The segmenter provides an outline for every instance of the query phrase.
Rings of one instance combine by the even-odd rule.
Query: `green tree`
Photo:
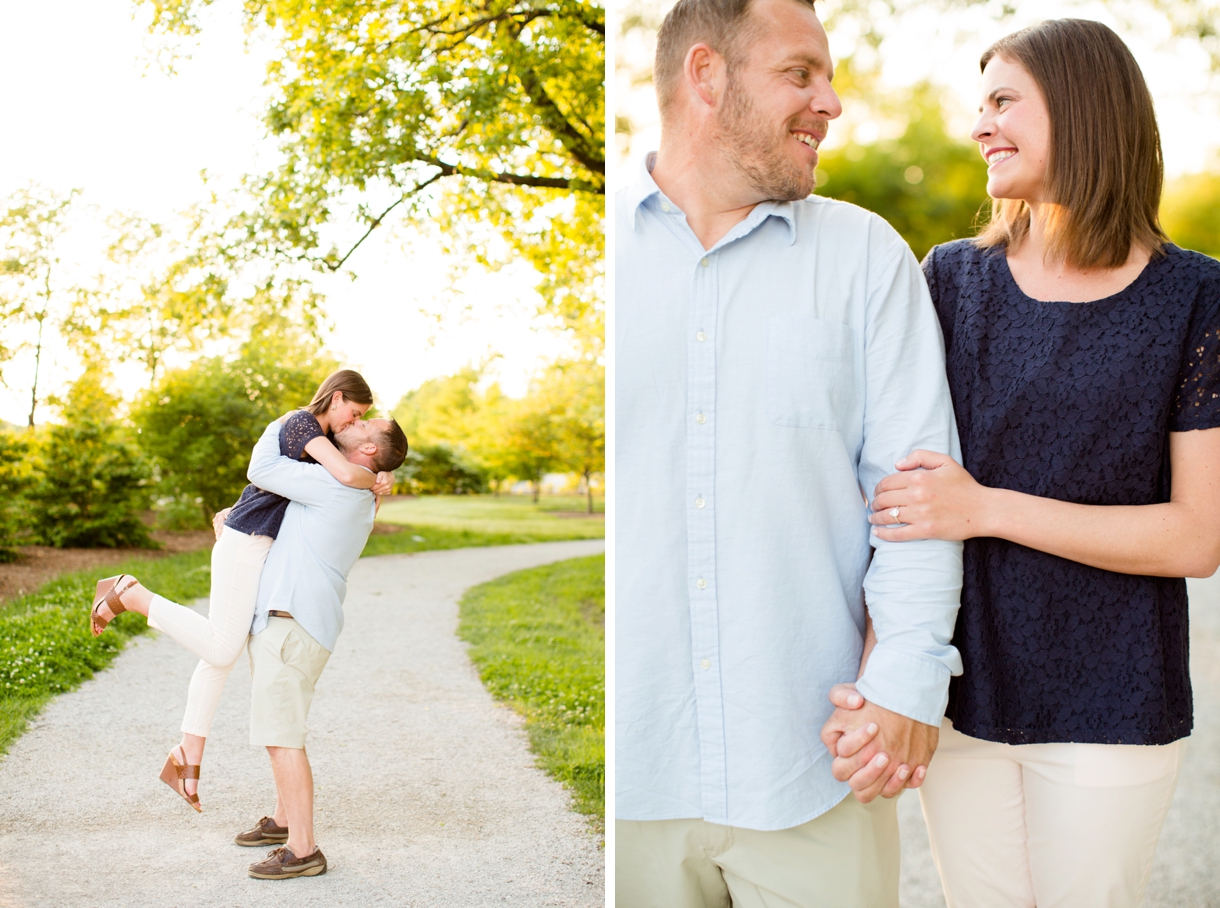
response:
[[[115,417],[117,398],[106,390],[104,376],[89,368],[74,384],[61,404],[61,423],[48,426],[39,436],[34,466],[35,477],[27,492],[28,518],[36,539],[56,547],[154,547],[140,514],[149,504],[151,467]]]
[[[405,461],[396,473],[406,492],[413,494],[478,494],[486,491],[487,485],[484,471],[472,464],[460,453],[443,444],[411,446]]]
[[[539,501],[542,477],[548,472],[563,468],[560,437],[558,429],[556,404],[531,389],[532,393],[522,399],[510,401],[507,416],[501,427],[497,457],[510,475],[530,483],[534,503]]]
[[[986,193],[986,166],[975,146],[948,136],[938,94],[929,84],[918,85],[897,105],[909,119],[899,138],[866,144],[851,143],[822,153],[817,176],[818,194],[851,202],[883,216],[902,236],[920,259],[936,244],[976,234],[979,216],[988,200]]]
[[[0,562],[12,561],[17,557],[11,546],[19,543],[26,517],[25,496],[34,480],[30,458],[30,440],[17,432],[0,427]]]
[[[432,220],[429,201],[439,198],[442,219],[492,227],[542,272],[546,304],[586,338],[597,336],[605,181],[604,8],[581,0],[490,0],[476,3],[465,0],[341,0],[321,6],[308,0],[245,0],[247,26],[264,34],[276,49],[266,77],[273,96],[265,118],[270,131],[282,141],[283,165],[248,184],[260,201],[257,214],[246,221],[252,247],[338,270],[368,234],[395,212]],[[197,13],[215,0],[135,0],[152,11],[151,30],[172,39],[198,33]],[[364,233],[343,246],[327,244],[322,235],[336,210],[346,205],[355,191]],[[470,237],[482,257],[490,257],[477,229]]]
[[[593,476],[605,472],[605,389],[604,370],[600,365],[584,360],[553,363],[538,392],[550,402],[552,426],[556,440],[556,459],[560,467],[581,475],[585,487],[588,513],[594,513]]]
[[[307,280],[284,265],[263,261],[247,261],[240,253],[240,238],[226,221],[231,212],[215,197],[210,204],[190,208],[168,223],[155,222],[136,215],[117,213],[108,220],[111,233],[104,264],[93,286],[80,291],[70,319],[65,326],[77,352],[89,362],[128,360],[141,363],[152,379],[160,377],[170,354],[196,355],[207,346],[228,345],[252,336],[274,337],[285,332],[316,347],[321,327],[320,298]]]
[[[1162,226],[1173,241],[1180,246],[1220,258],[1220,173],[1201,173],[1181,177],[1167,183],[1161,207]]]
[[[306,403],[335,364],[315,351],[283,345],[278,348],[267,338],[247,345],[236,359],[220,357],[202,358],[186,368],[169,371],[133,403],[132,418],[139,431],[140,445],[157,466],[157,490],[171,519],[206,527],[213,513],[235,502],[247,482],[246,473],[252,448],[269,421]]]
[[[68,300],[75,291],[58,285],[60,259],[59,246],[66,231],[69,210],[77,191],[63,195],[31,185],[18,190],[7,199],[0,211],[0,315],[6,327],[34,324],[35,332],[28,426],[33,427],[39,402],[39,385],[45,329],[49,318],[54,325],[67,316]],[[15,352],[0,338],[0,365]]]

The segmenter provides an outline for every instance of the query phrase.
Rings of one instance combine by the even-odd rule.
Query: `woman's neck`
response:
[[[1055,207],[1039,202],[1027,202],[1030,212],[1029,230],[1017,246],[1008,249],[1006,255],[1010,271],[1019,288],[1028,296],[1039,301],[1090,302],[1112,296],[1127,287],[1138,277],[1150,259],[1150,251],[1142,246],[1131,246],[1125,263],[1115,268],[1097,266],[1081,267],[1070,262],[1062,255],[1048,255],[1048,229]]]
[[[329,423],[329,413],[325,413],[319,416],[315,414],[314,415],[324,435],[329,433],[331,430]]]

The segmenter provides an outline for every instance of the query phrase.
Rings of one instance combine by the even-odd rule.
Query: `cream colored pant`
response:
[[[1141,903],[1161,829],[1175,789],[1184,749],[1183,740],[1164,746],[1073,744],[1008,745],[979,740],[959,733],[945,719],[935,755],[920,793],[934,858],[940,874],[949,908],[1133,908]]]
[[[615,822],[615,879],[617,908],[783,908],[898,908],[899,840],[895,800],[878,799],[865,806],[849,796],[832,810],[801,826],[779,831],[759,831],[713,824],[696,819]]]
[[[191,679],[182,729],[186,733],[206,738],[228,675],[245,645],[251,626],[262,568],[273,541],[269,536],[253,536],[225,527],[212,552],[209,612],[206,618],[191,610],[155,595],[149,608],[149,625],[168,634],[201,659]]]

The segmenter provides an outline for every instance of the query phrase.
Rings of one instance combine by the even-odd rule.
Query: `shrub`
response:
[[[237,360],[203,359],[186,368],[170,371],[137,401],[131,414],[140,434],[141,448],[154,460],[157,470],[157,492],[162,496],[164,509],[184,523],[207,527],[213,513],[233,503],[247,483],[246,474],[251,451],[266,426],[274,418],[308,403],[321,380],[331,371],[332,363],[286,355],[282,361],[302,364],[287,366],[272,362],[258,351],[248,350]]]
[[[138,515],[148,504],[149,467],[134,446],[124,441],[115,422],[78,415],[68,425],[50,425],[38,444],[37,475],[27,492],[29,524],[38,540],[56,547],[86,547],[155,546]]]
[[[34,480],[28,455],[30,447],[29,440],[16,431],[0,430],[0,562],[13,561],[17,554],[9,547],[19,541],[25,515],[24,495]]]
[[[396,478],[406,492],[413,494],[478,494],[487,491],[487,479],[484,471],[469,463],[445,444],[415,446],[409,450],[406,460],[396,473]]]

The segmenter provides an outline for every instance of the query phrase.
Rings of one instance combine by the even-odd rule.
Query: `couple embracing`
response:
[[[845,203],[810,196],[819,145],[840,111],[828,42],[811,0],[679,0],[659,31],[655,71],[663,139],[619,199],[616,214],[616,901],[623,908],[706,906],[898,906],[897,794],[917,787],[948,906],[1138,906],[1192,725],[1185,579],[1212,574],[1220,563],[1220,263],[1171,245],[1157,222],[1163,165],[1152,101],[1135,59],[1114,32],[1094,21],[1059,19],[1008,36],[983,53],[979,116],[971,135],[986,159],[993,217],[980,235],[933,248],[921,266],[883,219]]]
[[[95,637],[122,611],[136,611],[201,659],[190,682],[181,741],[168,755],[160,777],[196,810],[202,810],[197,790],[204,745],[227,677],[247,643],[252,681],[250,744],[267,748],[276,789],[276,809],[234,840],[239,846],[277,845],[263,861],[250,865],[249,876],[262,879],[282,879],[326,873],[327,860],[313,839],[313,777],[305,749],[307,717],[317,681],[342,631],[346,578],[368,539],[380,495],[393,489],[392,473],[406,458],[407,439],[394,419],[362,419],[374,400],[367,384],[357,372],[342,369],[324,380],[309,406],[270,424],[253,450],[248,473],[251,482],[235,505],[215,516],[217,540],[212,552],[209,609],[207,618],[151,592],[128,574],[99,581],[91,614]]]

